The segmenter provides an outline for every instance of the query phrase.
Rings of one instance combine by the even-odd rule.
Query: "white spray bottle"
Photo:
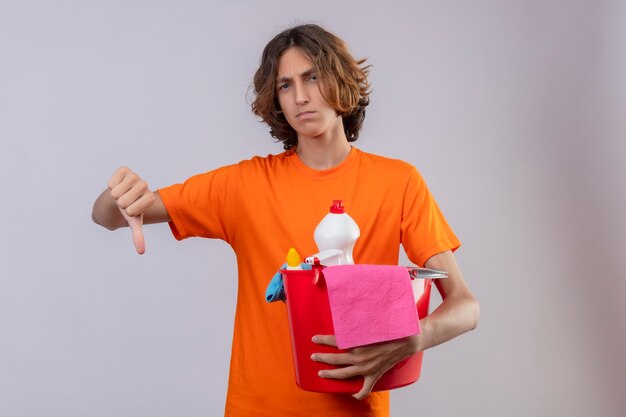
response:
[[[317,245],[319,252],[316,254],[306,258],[305,263],[314,264],[316,258],[324,265],[328,266],[335,265],[345,265],[354,264],[353,255],[354,246],[360,235],[360,229],[356,223],[345,211],[342,200],[334,200],[329,212],[318,225],[314,232],[314,239]]]

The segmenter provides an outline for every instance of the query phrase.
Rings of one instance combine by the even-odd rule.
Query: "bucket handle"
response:
[[[426,268],[417,267],[411,266],[406,267],[409,274],[411,280],[420,279],[440,279],[448,277],[448,273],[444,271],[437,270]],[[320,272],[324,267],[320,262],[318,258],[314,258],[314,262],[312,268],[314,275],[311,281],[312,285],[318,285],[320,276]]]
[[[412,280],[417,279],[439,279],[448,277],[448,273],[444,271],[436,270],[427,268],[423,268],[410,266],[411,267],[406,267],[409,273],[409,275]]]

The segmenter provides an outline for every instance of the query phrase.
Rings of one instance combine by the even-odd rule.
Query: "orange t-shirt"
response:
[[[288,249],[294,246],[303,257],[318,252],[313,237],[313,230],[328,212],[333,200],[342,199],[347,212],[360,227],[361,235],[354,248],[355,263],[398,265],[400,243],[413,263],[422,266],[429,257],[446,250],[458,248],[460,244],[445,220],[417,170],[407,163],[374,155],[353,148],[347,158],[339,165],[331,169],[320,171],[309,168],[294,154],[284,153],[255,158],[192,177],[184,183],[160,189],[159,193],[172,220],[170,225],[174,235],[178,240],[193,236],[223,239],[231,245],[237,256],[239,280],[226,409],[226,416],[389,416],[389,396],[387,392],[376,392],[359,401],[346,394],[328,394],[307,392],[296,387],[286,307],[284,303],[266,303],[265,290],[271,277],[284,262]]]

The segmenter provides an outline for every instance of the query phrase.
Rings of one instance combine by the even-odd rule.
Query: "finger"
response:
[[[335,347],[337,347],[335,335],[316,335],[312,337],[312,341],[317,344],[330,346]]]
[[[366,376],[364,379],[364,383],[360,391],[355,394],[352,395],[354,398],[360,400],[364,398],[371,393],[372,390],[379,377],[370,376]]]
[[[334,365],[354,365],[354,359],[352,353],[315,353],[310,356],[313,361]]]
[[[324,369],[319,371],[318,374],[319,377],[327,379],[346,379],[362,375],[362,372],[355,366],[348,366],[335,369]]]
[[[143,215],[132,217],[128,217],[127,221],[131,230],[134,245],[138,254],[145,254],[145,240],[142,229],[143,221]]]
[[[111,196],[116,200],[123,196],[130,191],[133,187],[135,178],[131,176],[126,176],[119,182],[112,187],[110,189]]]
[[[131,172],[129,168],[124,166],[122,166],[116,170],[110,179],[107,185],[110,190],[114,188],[116,186],[121,183],[128,173]]]
[[[155,195],[151,192],[147,192],[149,193],[144,194],[139,197],[133,202],[125,207],[126,213],[131,217],[138,216],[144,213],[147,209],[153,205],[156,200]],[[122,198],[118,201],[118,205],[122,208],[124,208],[124,204],[120,204],[119,202]],[[122,197],[126,199],[126,196]]]
[[[113,198],[116,199],[116,204],[121,208],[125,209],[130,216],[138,215],[144,211],[154,202],[155,198],[153,194],[149,189],[147,183],[143,181],[135,182],[129,185],[125,180],[123,183],[115,187],[111,193]],[[135,205],[143,196],[142,202],[147,203],[145,208],[141,204]],[[129,210],[130,206],[135,206],[133,210]],[[119,193],[124,193],[120,197]]]

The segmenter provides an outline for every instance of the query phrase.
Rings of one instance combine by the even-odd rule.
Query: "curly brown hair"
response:
[[[254,99],[251,111],[269,125],[271,136],[283,142],[284,148],[289,149],[297,144],[297,133],[289,124],[280,110],[276,93],[276,81],[279,59],[289,47],[298,47],[309,57],[315,66],[325,87],[320,93],[342,118],[346,136],[349,142],[357,141],[365,116],[365,109],[369,102],[370,87],[367,77],[370,65],[364,66],[366,59],[356,60],[350,53],[344,41],[315,24],[306,24],[293,27],[278,34],[264,47],[260,65],[254,76]]]

